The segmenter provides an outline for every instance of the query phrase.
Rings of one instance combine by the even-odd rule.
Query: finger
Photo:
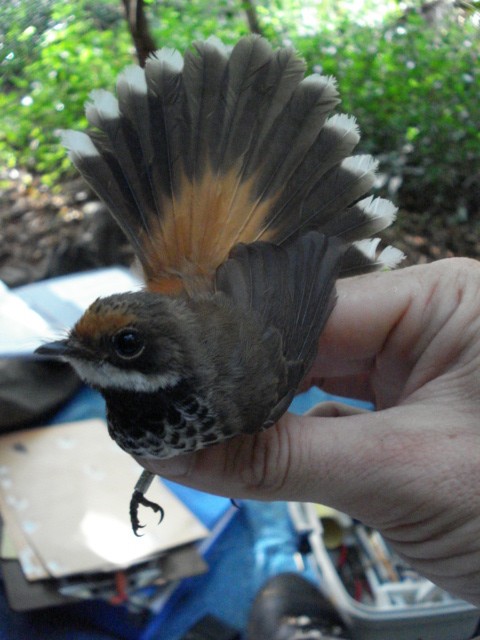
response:
[[[375,395],[370,381],[371,371],[367,370],[357,375],[334,377],[320,377],[312,375],[313,371],[307,375],[302,382],[299,392],[307,391],[313,386],[318,387],[328,393],[348,398],[354,398],[374,403],[375,401]]]
[[[465,259],[451,259],[420,267],[413,267],[393,272],[378,273],[338,282],[338,300],[319,342],[318,353],[309,377],[330,380],[323,387],[337,393],[359,397],[367,397],[370,388],[378,408],[388,407],[397,403],[449,367],[462,351],[466,353],[477,339],[478,333],[480,267],[476,261]]]
[[[286,415],[271,429],[256,435],[241,436],[205,450],[164,461],[136,458],[140,463],[153,472],[182,484],[226,497],[316,502],[335,507],[377,528],[391,531],[405,521],[406,515],[428,508],[434,514],[444,513],[446,505],[454,506],[458,499],[459,488],[468,495],[475,496],[478,479],[479,457],[473,444],[478,438],[475,419],[470,427],[458,438],[458,411],[442,408],[442,421],[432,420],[432,414],[439,407],[435,404],[394,408],[376,413],[367,413],[335,418]],[[467,449],[475,454],[466,456],[465,442],[471,442]],[[424,512],[426,522],[429,514]]]
[[[354,376],[370,370],[374,358],[380,351],[392,328],[396,326],[409,306],[412,296],[417,296],[421,287],[421,268],[407,268],[402,270],[389,272],[380,272],[337,281],[337,302],[319,341],[318,354],[310,375],[331,378],[335,377]]]
[[[314,417],[344,417],[368,412],[366,409],[361,408],[335,401],[325,401],[317,404],[307,411],[304,415]]]
[[[314,384],[330,393],[345,397],[350,397],[374,402],[378,400],[372,377],[376,364],[376,360],[393,328],[398,325],[409,307],[412,296],[418,296],[418,291],[421,287],[418,269],[407,268],[403,270],[370,274],[337,281],[337,302],[319,341],[317,356],[304,382],[305,389]]]
[[[399,271],[381,272],[339,280],[336,285],[337,293],[336,304],[319,340],[317,356],[309,372],[303,381],[301,389],[305,390],[314,385],[334,394],[373,401],[375,397],[370,378],[371,373],[375,366],[376,357],[387,339],[390,331],[398,324],[408,308],[412,297],[416,295],[420,285],[419,269],[407,268]]]
[[[383,431],[388,430],[395,431],[393,424],[388,424],[395,419],[386,415],[379,419],[378,414],[361,413],[352,416],[325,418],[287,414],[274,427],[255,435],[243,435],[204,450],[162,461],[137,457],[138,462],[154,473],[188,486],[233,498],[249,498],[269,500],[301,500],[325,503],[358,516],[366,516],[362,505],[372,505],[372,493],[377,493],[384,459],[379,453]],[[386,476],[392,471],[389,464]]]

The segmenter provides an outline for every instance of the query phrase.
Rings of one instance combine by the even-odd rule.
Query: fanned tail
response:
[[[334,79],[316,75],[304,77],[305,65],[288,47],[274,52],[268,43],[255,35],[241,39],[232,51],[215,38],[195,44],[183,57],[172,49],[162,49],[147,61],[145,69],[130,66],[118,77],[116,97],[105,91],[93,91],[85,112],[92,129],[89,133],[64,132],[63,141],[77,167],[108,207],[128,237],[142,265],[150,289],[171,293],[191,287],[192,281],[210,283],[218,266],[226,260],[233,246],[261,241],[288,246],[297,238],[313,230],[349,243],[340,275],[349,275],[396,264],[402,255],[392,248],[378,254],[376,242],[355,244],[387,227],[395,217],[395,207],[385,199],[365,197],[373,185],[376,163],[368,156],[351,156],[360,138],[354,117],[332,113],[339,101]]]

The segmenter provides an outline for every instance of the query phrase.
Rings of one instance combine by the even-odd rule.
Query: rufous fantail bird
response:
[[[315,356],[319,336],[335,303],[335,279],[397,265],[403,254],[390,246],[377,255],[378,239],[367,239],[392,223],[396,207],[382,198],[364,197],[374,183],[375,161],[368,155],[349,156],[360,139],[355,119],[343,114],[329,115],[339,102],[334,79],[315,74],[305,77],[305,64],[289,47],[274,51],[264,39],[255,36],[242,38],[232,50],[215,38],[196,43],[183,55],[166,47],[147,59],[145,68],[130,66],[118,77],[115,96],[103,90],[93,91],[85,112],[92,129],[87,133],[65,131],[62,138],[76,167],[105,204],[129,240],[144,271],[145,290],[96,299],[64,339],[38,348],[38,353],[67,359],[85,382],[105,396],[109,434],[129,454],[167,458],[209,447],[239,434],[252,434],[273,425],[285,412]],[[137,484],[130,508],[134,532],[140,527],[136,511],[140,503],[162,510],[144,497],[153,475],[145,471]]]

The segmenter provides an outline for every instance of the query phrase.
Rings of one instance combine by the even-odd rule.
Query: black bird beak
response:
[[[42,356],[47,356],[51,358],[66,358],[70,355],[73,355],[73,349],[69,345],[67,340],[58,340],[42,345],[35,350],[35,353]]]

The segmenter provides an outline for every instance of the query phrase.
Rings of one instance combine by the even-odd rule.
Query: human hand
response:
[[[346,411],[333,411],[334,417],[285,415],[273,428],[255,435],[238,436],[219,445],[198,452],[162,461],[137,458],[146,469],[180,483],[233,498],[308,501],[326,504],[336,508],[379,530],[408,563],[441,587],[480,606],[480,596],[480,346],[480,265],[468,259],[450,259],[427,265],[339,281],[337,304],[320,340],[318,354],[307,382],[322,380],[323,389],[348,396],[373,399],[378,411],[345,416]]]

